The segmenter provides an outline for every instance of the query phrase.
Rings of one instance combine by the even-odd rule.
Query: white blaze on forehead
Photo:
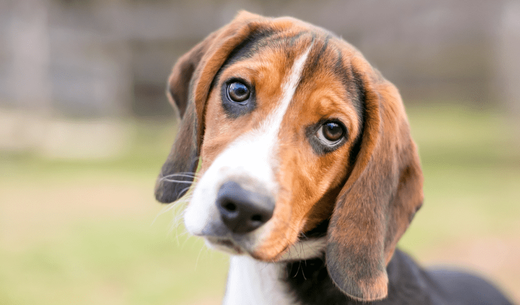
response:
[[[191,201],[186,210],[185,219],[186,228],[193,234],[201,234],[204,228],[213,222],[217,222],[220,218],[215,204],[218,191],[222,184],[231,180],[238,182],[242,187],[257,191],[265,192],[275,198],[278,192],[279,186],[274,173],[279,163],[277,159],[278,135],[285,114],[300,82],[302,72],[311,49],[312,45],[296,59],[282,86],[282,94],[279,104],[271,114],[261,123],[260,127],[244,134],[231,143],[213,162],[196,186]],[[266,225],[254,232],[256,236],[266,229]]]
[[[264,129],[268,132],[270,136],[277,136],[279,130],[284,116],[293,97],[299,83],[301,79],[301,75],[307,58],[312,47],[312,44],[306,51],[306,52],[296,59],[294,63],[288,78],[283,86],[282,95],[279,106],[277,108],[263,123],[262,129]]]

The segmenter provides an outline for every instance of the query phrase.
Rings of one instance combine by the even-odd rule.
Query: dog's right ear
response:
[[[197,166],[198,160],[197,119],[194,102],[190,100],[190,92],[193,86],[191,83],[194,73],[198,66],[203,56],[208,50],[219,32],[214,32],[204,40],[179,59],[173,68],[168,81],[166,94],[170,102],[182,120],[179,126],[177,135],[169,155],[166,161],[163,165],[155,186],[155,196],[158,201],[164,203],[170,203],[180,198],[190,185],[193,180],[193,176]]]
[[[180,124],[176,138],[170,153],[161,170],[155,186],[155,196],[158,201],[164,203],[170,203],[182,197],[190,187],[197,169],[204,130],[204,115],[206,103],[213,79],[225,61],[233,51],[238,46],[254,32],[261,30],[265,25],[266,18],[257,15],[242,11],[237,16],[231,23],[211,34],[204,40],[179,59],[175,65],[169,78],[167,95],[173,107],[176,108],[182,120]]]

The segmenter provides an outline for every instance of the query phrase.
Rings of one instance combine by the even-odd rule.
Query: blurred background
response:
[[[223,295],[228,262],[226,256],[206,249],[200,240],[187,236],[179,216],[183,206],[162,206],[153,199],[154,180],[174,138],[176,121],[164,94],[166,79],[175,60],[211,32],[229,22],[240,8],[268,16],[290,15],[329,29],[360,49],[367,59],[400,89],[407,109],[414,137],[419,146],[425,177],[425,203],[399,245],[424,265],[448,265],[471,270],[491,278],[520,304],[520,2],[511,0],[444,0],[350,1],[328,0],[279,1],[237,0],[203,1],[123,0],[0,0],[0,304],[219,304]]]

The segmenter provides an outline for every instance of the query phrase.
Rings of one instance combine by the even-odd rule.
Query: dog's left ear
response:
[[[364,93],[364,120],[359,151],[351,173],[338,196],[328,229],[328,243],[326,251],[326,262],[329,273],[333,281],[344,293],[357,300],[366,301],[380,300],[387,296],[388,282],[386,267],[394,252],[397,242],[407,228],[415,213],[422,206],[423,196],[422,188],[423,180],[417,149],[410,135],[409,126],[402,101],[397,89],[376,71],[360,56],[353,59],[351,64],[359,83],[360,91]]]
[[[232,52],[236,48],[254,32],[260,31],[265,22],[266,18],[243,11],[242,10],[231,23],[213,33],[177,61],[169,78],[167,94],[171,103],[177,110],[182,120],[171,151],[156,182],[155,191],[156,198],[159,202],[168,203],[175,201],[184,195],[189,188],[198,164],[199,156],[204,130],[204,114],[206,103],[213,80],[218,71]]]

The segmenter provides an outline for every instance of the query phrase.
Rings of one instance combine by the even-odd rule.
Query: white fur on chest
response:
[[[246,256],[232,256],[230,262],[230,266],[225,296],[222,305],[297,305],[293,297],[289,295],[288,286],[281,280],[286,272],[284,263],[269,263],[257,261],[250,257]]]

